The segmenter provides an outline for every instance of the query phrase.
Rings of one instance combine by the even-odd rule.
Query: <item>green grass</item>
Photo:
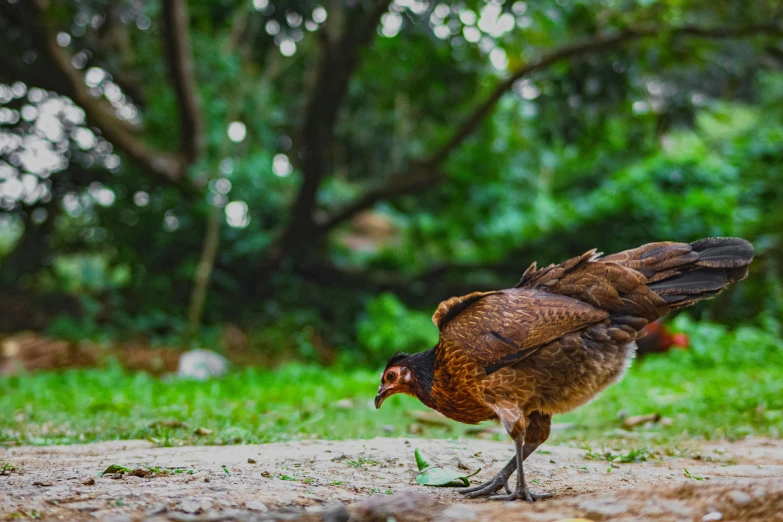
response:
[[[132,374],[114,368],[0,377],[0,444],[60,444],[123,439],[148,439],[159,445],[256,443],[314,438],[336,439],[409,436],[409,426],[417,422],[405,412],[426,407],[406,395],[390,397],[379,411],[371,404],[378,386],[379,372],[366,370],[350,371],[290,364],[277,370],[240,369],[221,379],[206,382],[163,380],[141,373]],[[609,442],[617,455],[629,448],[645,448],[691,438],[737,438],[749,435],[779,437],[783,432],[783,349],[776,337],[760,330],[746,328],[731,332],[714,325],[678,321],[691,332],[693,347],[689,352],[676,352],[635,363],[624,380],[584,407],[555,418],[554,422],[574,424],[570,428],[554,430],[549,441],[573,443],[596,449]],[[673,420],[669,426],[640,427],[626,437],[621,431],[617,414],[622,409],[630,415],[658,413]],[[423,426],[422,437],[461,438],[466,427],[454,423],[453,428]],[[598,456],[606,454],[604,449],[589,450]],[[504,441],[505,435],[493,436]]]
[[[409,425],[416,422],[404,412],[425,407],[410,397],[393,396],[378,411],[370,404],[377,389],[378,373],[361,370],[346,373],[317,367],[289,366],[273,371],[245,369],[211,382],[165,381],[143,374],[128,374],[118,369],[70,371],[0,378],[0,442],[24,444],[58,444],[120,439],[147,439],[161,445],[251,443],[293,440],[314,437],[333,439],[407,435]],[[672,425],[637,429],[654,442],[678,437],[731,438],[752,434],[779,437],[783,421],[783,370],[780,366],[698,369],[678,366],[669,359],[646,360],[592,403],[569,414],[554,418],[556,422],[574,423],[574,427],[552,432],[556,441],[595,441],[614,437],[620,425],[617,414],[621,409],[633,414],[657,412],[673,420]],[[425,427],[424,437],[453,437],[462,435],[464,429],[456,424],[453,430]],[[352,398],[351,407],[337,401]]]

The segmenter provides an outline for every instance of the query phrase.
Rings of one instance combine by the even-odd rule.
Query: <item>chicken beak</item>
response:
[[[390,386],[381,385],[379,388],[378,393],[375,398],[375,405],[376,409],[379,409],[386,398],[391,395],[392,389]]]

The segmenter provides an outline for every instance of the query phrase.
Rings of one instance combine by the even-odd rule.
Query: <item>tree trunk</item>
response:
[[[209,284],[219,248],[221,227],[221,208],[213,207],[207,219],[206,231],[201,254],[194,278],[194,284],[191,296],[188,314],[188,321],[185,342],[187,348],[199,332],[206,302]]]

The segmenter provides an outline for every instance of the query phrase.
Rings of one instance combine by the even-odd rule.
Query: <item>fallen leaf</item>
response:
[[[419,485],[442,487],[464,487],[470,485],[469,477],[476,475],[481,469],[480,468],[471,474],[440,466],[434,466],[427,462],[419,450],[415,449],[414,454],[417,466],[419,471],[416,477],[416,481]]]
[[[469,478],[477,474],[481,468],[470,474],[449,468],[437,466],[431,466],[419,472],[416,477],[416,481],[421,485],[444,487],[466,487],[470,485]]]
[[[426,468],[430,466],[430,464],[423,457],[419,449],[415,447],[414,455],[418,470],[421,471]]]
[[[40,481],[35,481],[37,482],[33,482],[33,486],[46,487],[52,486],[52,483],[47,481],[44,482]]]
[[[256,464],[256,460],[252,458],[248,458],[247,461],[250,464]]]
[[[131,472],[131,469],[127,467],[115,464],[112,464],[105,469],[100,475],[119,473],[119,474]]]
[[[82,484],[88,486],[95,485],[95,479],[91,477],[83,481]]]
[[[657,422],[662,419],[660,413],[652,413],[650,414],[640,415],[627,417],[622,423],[623,427],[627,429],[631,429],[637,426],[645,424],[649,422]]]

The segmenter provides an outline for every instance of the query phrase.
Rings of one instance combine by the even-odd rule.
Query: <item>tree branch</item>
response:
[[[33,4],[38,20],[37,33],[42,53],[47,57],[61,78],[62,85],[57,91],[72,98],[74,102],[84,110],[88,120],[99,129],[110,142],[125,152],[132,160],[143,168],[172,182],[179,183],[184,179],[184,167],[182,159],[177,156],[156,150],[136,138],[127,128],[124,122],[116,117],[116,115],[97,99],[91,96],[80,71],[72,66],[70,57],[66,51],[57,44],[53,30],[46,20],[45,12],[47,5],[46,0],[36,0]]]
[[[318,233],[325,233],[339,224],[351,218],[360,212],[371,208],[377,203],[401,196],[426,190],[430,187],[439,183],[444,177],[442,173],[436,170],[430,172],[422,171],[422,165],[412,167],[404,174],[395,174],[387,182],[369,190],[355,200],[318,223]]]
[[[537,71],[545,69],[562,61],[586,55],[601,50],[616,48],[629,41],[663,34],[715,39],[735,38],[760,34],[783,35],[783,26],[776,24],[758,24],[739,28],[706,28],[690,25],[675,28],[645,27],[634,28],[613,34],[595,36],[585,40],[568,44],[542,55],[539,59],[526,64],[513,71],[511,75],[496,86],[488,96],[459,124],[449,140],[422,160],[416,163],[410,168],[392,175],[386,184],[372,189],[322,221],[318,231],[324,233],[358,213],[371,207],[380,201],[427,190],[443,180],[443,176],[425,174],[437,170],[446,158],[474,133],[480,124],[492,111],[502,97],[518,80]],[[411,179],[423,173],[423,178]]]
[[[348,89],[349,80],[358,66],[360,50],[372,40],[381,16],[388,8],[392,0],[375,0],[371,8],[366,10],[362,8],[363,3],[359,2],[355,10],[346,22],[342,36],[335,42],[325,36],[320,59],[317,68],[317,77],[307,104],[305,117],[297,145],[301,170],[304,178],[292,210],[292,218],[282,238],[283,245],[296,242],[296,238],[305,236],[316,227],[314,216],[318,190],[322,180],[329,167],[329,152],[333,144],[336,119]]]
[[[189,165],[195,163],[200,155],[203,141],[203,124],[201,118],[200,103],[196,88],[190,36],[188,28],[189,21],[186,0],[163,0],[164,35],[166,44],[167,58],[179,108],[181,143],[180,148],[183,159]]]
[[[537,60],[524,65],[515,70],[509,77],[498,85],[489,95],[458,127],[451,139],[425,159],[424,164],[438,165],[469,136],[473,133],[483,119],[490,114],[499,100],[520,79],[534,72],[545,69],[561,61],[603,50],[618,47],[626,42],[656,35],[667,34],[672,37],[679,36],[689,36],[713,39],[735,38],[759,34],[783,34],[783,26],[776,24],[760,24],[739,28],[706,28],[690,25],[675,28],[655,27],[639,27],[608,35],[598,35],[586,40],[567,44],[544,55]]]

